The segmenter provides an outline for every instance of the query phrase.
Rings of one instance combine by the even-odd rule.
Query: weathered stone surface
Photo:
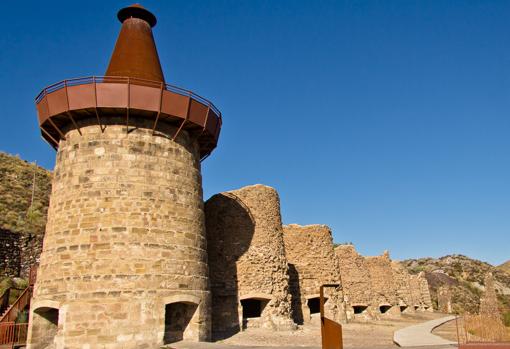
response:
[[[173,330],[168,323],[172,316],[168,305],[178,303],[194,307],[189,323],[181,331],[180,336],[192,340],[204,340],[210,337],[210,301],[204,218],[199,155],[196,142],[184,130],[172,141],[176,128],[168,126],[163,136],[154,136],[151,129],[152,123],[132,120],[129,133],[120,121],[110,118],[111,123],[102,130],[96,125],[88,125],[86,120],[80,123],[80,130],[68,130],[60,143],[56,163],[45,238],[30,315],[29,348],[40,348],[45,345],[42,334],[55,333],[56,348],[140,348],[159,346]]]
[[[341,285],[335,289],[329,288],[325,290],[328,299],[325,305],[326,316],[336,321],[342,322],[346,321],[344,298],[342,289],[338,259],[334,251],[331,232],[330,228],[324,225],[314,225],[302,226],[294,224],[283,226],[284,234],[285,250],[289,265],[290,280],[290,288],[292,296],[293,317],[295,322],[300,323],[311,321],[311,312],[317,311],[316,307],[320,286],[326,284],[336,284]]]
[[[391,265],[393,273],[393,278],[396,285],[398,303],[400,307],[401,312],[414,312],[413,302],[410,284],[410,275],[406,268],[400,263],[396,261],[392,261]]]
[[[381,314],[392,315],[400,314],[400,310],[397,295],[397,286],[393,276],[391,261],[388,251],[386,251],[380,256],[365,257],[365,261],[368,268],[371,280],[373,301],[373,304],[378,307]]]
[[[411,275],[410,280],[410,289],[412,298],[414,305],[415,310],[424,311],[433,311],[433,307],[428,282],[425,276],[425,273],[422,272],[417,275]]]
[[[433,305],[430,292],[429,285],[424,272],[422,272],[418,274],[418,279],[420,284],[421,298],[421,303],[424,309],[428,311],[433,312]]]
[[[356,318],[364,318],[368,319],[376,317],[373,301],[372,288],[370,274],[367,266],[365,262],[365,258],[358,253],[353,245],[340,245],[335,248],[335,253],[339,261],[339,265],[344,295],[346,303],[346,314],[348,319]]]
[[[31,267],[32,266],[38,264],[39,259],[42,248],[43,234],[17,233],[11,232],[7,230],[0,230],[0,273],[2,276],[27,278]]]
[[[488,273],[485,277],[484,282],[485,290],[480,300],[480,315],[493,318],[501,321],[501,314],[499,308],[499,304],[496,291],[494,285],[494,278],[492,273]]]
[[[240,330],[245,326],[258,326],[280,330],[294,328],[290,315],[290,295],[288,291],[289,278],[283,238],[279,198],[277,192],[271,187],[260,185],[253,185],[236,190],[213,195],[205,204],[212,301],[213,331],[217,337],[228,335]]]
[[[453,309],[452,308],[452,294],[451,289],[449,286],[445,285],[438,288],[438,295],[437,300],[438,298],[438,308],[439,312],[440,312],[448,314],[452,313]]]

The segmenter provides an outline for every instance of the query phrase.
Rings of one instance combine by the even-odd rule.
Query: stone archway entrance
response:
[[[264,324],[262,320],[264,313],[265,309],[270,300],[270,299],[258,297],[253,297],[251,298],[245,298],[240,300],[242,311],[242,328],[245,329],[248,327],[260,327]]]
[[[198,304],[191,302],[174,302],[165,305],[165,322],[163,344],[168,344],[183,340],[198,340],[198,325],[196,319],[198,316]]]
[[[354,305],[352,306],[354,314],[356,314],[356,315],[365,313],[368,307],[367,305]]]
[[[307,301],[307,305],[309,309],[311,315],[320,313],[320,297],[312,297],[314,298],[309,298]]]
[[[40,307],[35,309],[34,310],[32,316],[32,332],[30,341],[32,349],[40,349],[45,348],[53,344],[58,331],[59,317],[59,309],[51,307]]]
[[[384,304],[379,306],[380,313],[383,314],[387,313],[392,307],[392,306],[388,304]]]

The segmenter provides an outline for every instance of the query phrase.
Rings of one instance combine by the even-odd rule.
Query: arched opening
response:
[[[47,307],[41,307],[34,310],[33,314],[32,325],[32,333],[31,342],[33,343],[32,348],[37,349],[41,348],[45,348],[53,343],[58,331],[59,315],[59,309],[55,308]]]
[[[392,307],[391,305],[381,305],[379,308],[381,314],[387,313]]]
[[[418,310],[419,308],[418,304],[417,306],[416,304],[414,307],[415,310]]]
[[[355,315],[356,314],[361,314],[365,313],[368,307],[367,305],[354,305],[352,307]]]
[[[198,329],[192,320],[197,312],[198,305],[190,302],[173,302],[165,305],[165,328],[163,342],[165,344],[173,343],[179,341],[188,339],[195,340],[197,335]]]
[[[261,316],[263,311],[268,302],[269,301],[265,299],[250,298],[241,300],[242,309],[243,315],[242,313],[243,319],[256,318],[262,317]]]
[[[265,308],[269,301],[269,299],[257,298],[247,298],[241,300],[242,314],[242,318],[243,328],[245,329],[249,327],[259,327],[261,324],[259,320],[261,318]]]
[[[424,309],[427,310],[431,307],[428,306],[424,306]]]
[[[406,305],[401,305],[400,307],[400,311],[403,312],[409,307]]]
[[[311,316],[313,314],[321,313],[320,312],[320,297],[315,297],[307,300],[307,304],[309,308]]]

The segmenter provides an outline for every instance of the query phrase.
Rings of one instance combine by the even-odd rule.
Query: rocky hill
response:
[[[510,273],[510,260],[506,262],[497,267],[497,269],[505,272]]]
[[[500,302],[500,308],[503,314],[510,313],[510,273],[506,271],[504,267],[495,267],[487,263],[461,255],[449,255],[438,259],[430,258],[410,259],[402,262],[413,275],[423,271],[428,281],[433,301],[437,306],[437,292],[440,286],[451,286],[453,309],[455,313],[477,313],[479,309],[480,297],[483,293],[484,289],[484,278],[488,272],[492,272],[495,280],[495,286]]]
[[[51,188],[51,172],[43,168],[27,162],[15,156],[0,152],[0,229],[7,230],[13,232],[27,232],[39,234],[43,234],[46,221],[46,216]]]

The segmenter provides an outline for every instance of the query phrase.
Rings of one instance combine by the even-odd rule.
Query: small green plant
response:
[[[510,327],[510,311],[508,311],[503,314],[503,322],[506,327]]]

